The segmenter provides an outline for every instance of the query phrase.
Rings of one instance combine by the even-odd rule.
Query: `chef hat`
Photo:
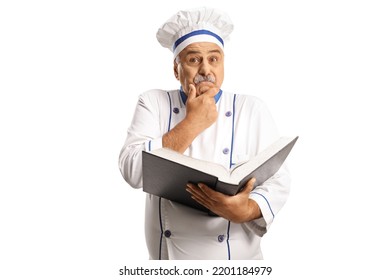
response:
[[[201,8],[183,11],[180,11],[169,19],[169,20],[160,27],[156,35],[157,39],[162,46],[171,50],[175,57],[187,46],[192,43],[199,42],[211,42],[216,44],[223,50],[224,42],[233,30],[233,25],[229,17],[221,11],[214,9],[204,7]]]

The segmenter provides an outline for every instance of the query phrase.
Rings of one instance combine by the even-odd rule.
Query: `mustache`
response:
[[[194,79],[194,81],[195,85],[196,85],[202,82],[208,82],[215,83],[215,79],[212,75],[208,75],[206,76],[197,74]]]

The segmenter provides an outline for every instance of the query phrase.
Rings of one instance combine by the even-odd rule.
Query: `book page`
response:
[[[255,170],[280,151],[292,142],[295,139],[291,137],[282,137],[262,151],[261,153],[253,158],[247,162],[240,165],[236,167],[232,170],[231,175],[230,182],[238,184],[242,178],[243,178]]]
[[[189,156],[184,155],[178,152],[165,148],[154,150],[150,152],[150,153],[168,160],[173,161],[182,165],[198,170],[207,174],[213,175],[219,178],[224,178],[229,177],[229,171],[222,165],[215,163],[198,159],[193,158]]]
[[[223,165],[190,157],[169,149],[165,148],[158,149],[148,153],[150,153],[163,159],[175,162],[182,165],[217,177],[219,181],[234,185],[239,185],[240,181],[264,164],[264,166],[273,165],[273,162],[265,163],[287,146],[292,144],[296,138],[288,137],[282,137],[262,151],[261,153],[248,161],[240,163],[232,168],[231,170],[227,170]]]

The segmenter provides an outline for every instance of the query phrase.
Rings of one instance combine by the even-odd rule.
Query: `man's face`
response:
[[[186,48],[179,53],[178,58],[174,63],[174,70],[176,78],[179,80],[185,93],[188,94],[189,90],[189,85],[191,84],[195,85],[197,95],[202,94],[212,87],[216,87],[220,90],[224,77],[224,54],[220,47],[213,43],[207,42],[201,42],[188,45]]]

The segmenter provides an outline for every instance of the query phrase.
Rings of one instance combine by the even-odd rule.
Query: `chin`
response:
[[[198,91],[201,95],[202,94],[207,91],[211,88],[215,87],[215,84],[208,82],[203,82],[198,85],[197,86],[197,93]]]

